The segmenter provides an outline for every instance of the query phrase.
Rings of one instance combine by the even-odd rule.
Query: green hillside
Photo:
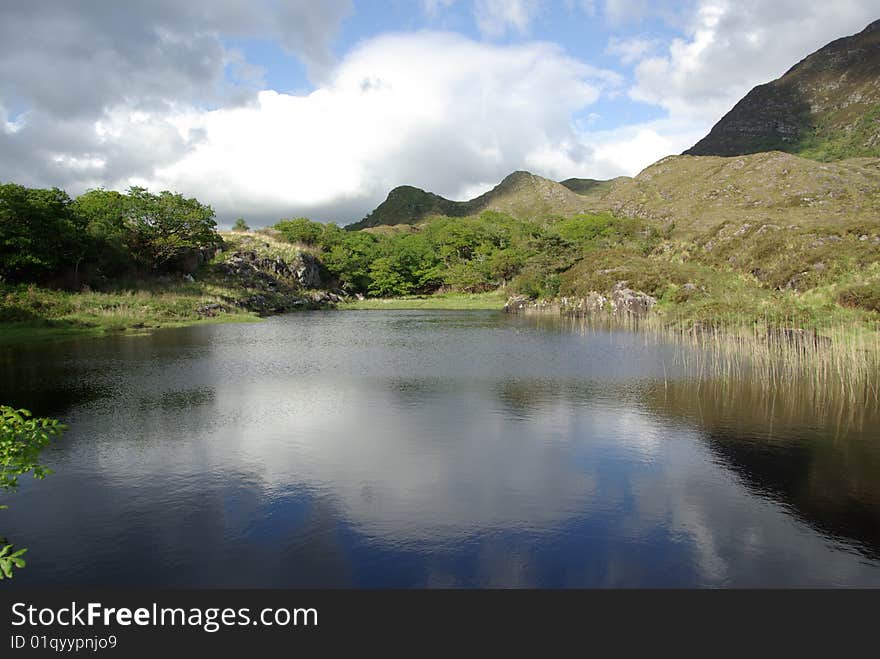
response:
[[[448,200],[438,195],[410,186],[397,187],[390,192],[386,200],[362,220],[346,227],[351,230],[402,224],[416,224],[432,216],[464,217],[478,214],[487,210],[503,212],[524,220],[536,219],[552,215],[565,216],[584,212],[591,207],[590,198],[586,198],[569,186],[523,171],[519,171],[511,174],[493,189],[471,200],[462,202]],[[569,178],[569,182],[586,180]],[[572,184],[583,189],[584,185]],[[597,185],[607,183],[596,181]]]
[[[607,194],[598,202],[600,206],[616,214],[674,225],[676,235],[689,236],[723,222],[764,223],[786,226],[794,224],[805,227],[862,221],[874,227],[880,217],[880,160],[863,158],[830,163],[822,163],[781,152],[770,152],[737,157],[717,157],[669,156],[648,167],[634,178],[618,180]]]

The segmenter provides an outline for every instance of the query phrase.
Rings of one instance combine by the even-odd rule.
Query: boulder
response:
[[[620,281],[612,287],[611,296],[611,306],[615,313],[642,317],[646,316],[651,310],[656,303],[656,299],[642,292],[635,291],[627,287],[627,281]]]

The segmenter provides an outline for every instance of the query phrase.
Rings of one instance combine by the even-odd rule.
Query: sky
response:
[[[241,216],[253,227],[299,216],[344,224],[359,220],[398,185],[414,185],[454,199],[468,199],[488,189],[514,170],[525,170],[554,179],[632,175],[662,157],[689,148],[752,87],[775,78],[831,40],[858,32],[880,16],[876,0],[453,0],[129,0],[0,0],[0,181],[40,187],[61,187],[74,196],[94,187],[123,190],[132,185],[176,191],[213,205],[222,227]]]

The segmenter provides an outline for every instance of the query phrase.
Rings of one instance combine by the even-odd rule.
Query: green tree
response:
[[[133,267],[135,260],[129,248],[136,242],[132,229],[126,222],[128,203],[127,197],[122,193],[100,189],[90,190],[76,198],[71,206],[80,223],[85,226],[89,241],[88,260],[101,276],[112,277],[120,275]]]
[[[392,259],[388,257],[379,257],[373,261],[369,268],[370,281],[368,290],[369,294],[381,297],[405,295],[411,292],[412,286],[404,277]]]
[[[242,217],[238,217],[232,227],[232,231],[237,232],[246,232],[250,230],[250,228],[246,222]]]
[[[275,229],[279,231],[284,237],[288,241],[292,243],[300,243],[308,245],[315,245],[319,242],[324,233],[324,226],[320,223],[312,221],[306,218],[296,218],[289,220],[282,220],[275,225]]]
[[[371,263],[377,258],[378,248],[378,239],[372,234],[359,231],[355,232],[342,232],[335,244],[322,257],[325,265],[333,276],[337,278],[341,287],[353,293],[368,293],[371,281]]]
[[[126,222],[132,228],[136,246],[134,251],[152,270],[157,270],[191,250],[211,247],[220,244],[221,240],[215,229],[216,225],[213,209],[193,198],[185,198],[181,194],[163,191],[156,195],[141,187],[130,187],[127,197]]]
[[[83,224],[71,209],[71,200],[65,192],[59,189],[31,189],[15,184],[0,185],[0,276],[11,281],[33,281],[44,280],[57,275],[65,268],[75,268],[85,255],[86,244]]]
[[[42,479],[51,472],[39,463],[40,454],[53,438],[61,436],[67,428],[57,420],[45,418],[34,418],[29,411],[21,409],[17,410],[7,406],[0,406],[0,490],[11,491],[17,487],[19,477],[30,472],[36,479]],[[22,557],[27,549],[17,549],[5,539],[0,539],[0,579],[13,577],[13,568],[21,568],[26,565]]]

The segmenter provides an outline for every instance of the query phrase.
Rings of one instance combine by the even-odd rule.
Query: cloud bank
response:
[[[5,6],[0,28],[0,181],[64,188],[75,194],[92,187],[126,188],[130,183],[177,190],[212,204],[225,224],[242,215],[254,226],[297,214],[346,223],[362,218],[394,186],[410,183],[460,200],[484,191],[515,169],[527,169],[552,178],[630,176],[657,159],[690,147],[753,86],[779,76],[794,63],[832,39],[858,31],[878,16],[874,0],[843,0],[832,5],[823,3],[695,0],[683,3],[624,0],[548,2],[533,0],[499,3],[494,0],[424,0],[414,13],[441,20],[444,12],[465,11],[475,36],[435,31],[378,32],[336,47],[343,24],[358,12],[350,0],[272,2],[136,0],[122,4],[34,0]],[[545,19],[554,8],[572,19],[601,23],[608,37],[603,54],[619,64],[614,72],[583,60],[560,44],[536,40]],[[247,40],[274,44],[303,66],[312,84],[309,92],[287,93],[268,88],[265,69],[253,62]],[[642,123],[600,116],[626,107],[661,111],[661,118]],[[596,131],[596,117],[613,128]]]

